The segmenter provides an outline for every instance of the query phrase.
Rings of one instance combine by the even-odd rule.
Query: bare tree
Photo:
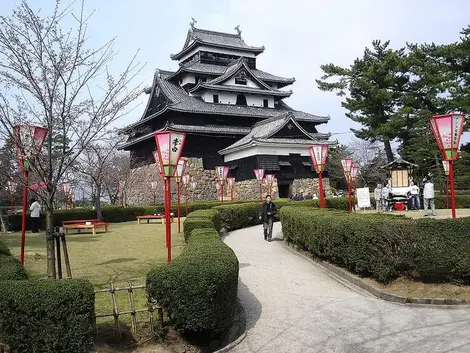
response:
[[[100,139],[100,141],[91,143],[83,150],[81,155],[77,158],[77,164],[74,168],[78,174],[80,174],[87,180],[91,182],[90,189],[93,193],[97,218],[102,220],[101,203],[102,195],[106,192],[115,200],[115,194],[111,190],[114,183],[109,183],[110,180],[114,181],[121,173],[122,166],[115,164],[119,158],[117,146],[121,141],[116,135],[112,134],[104,138]]]
[[[360,168],[359,180],[362,185],[367,186],[374,186],[378,183],[383,182],[386,178],[386,170],[379,168],[387,163],[387,159],[384,148],[378,142],[372,143],[364,140],[354,139],[348,146],[348,150],[351,151],[353,160]]]
[[[50,15],[42,17],[40,12],[36,12],[23,0],[10,17],[0,16],[0,134],[3,139],[13,138],[13,126],[27,123],[45,127],[49,131],[41,154],[31,164],[32,173],[36,173],[47,185],[46,193],[42,200],[46,207],[47,275],[51,278],[56,278],[53,233],[53,204],[58,185],[67,171],[87,147],[106,133],[106,129],[114,122],[129,111],[130,103],[134,101],[141,92],[139,87],[129,88],[130,83],[140,71],[142,67],[133,57],[119,75],[115,77],[108,71],[108,65],[116,55],[113,39],[97,49],[90,49],[87,45],[87,27],[90,17],[84,13],[84,0],[80,2],[78,14],[69,6],[62,10],[57,0],[55,8]],[[62,28],[63,19],[72,16],[75,20],[75,26],[66,32]]]

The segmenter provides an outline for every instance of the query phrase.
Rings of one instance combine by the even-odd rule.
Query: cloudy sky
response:
[[[316,87],[315,79],[321,77],[320,64],[332,63],[345,66],[352,63],[374,39],[390,40],[392,47],[401,47],[407,42],[424,42],[447,43],[457,41],[461,28],[470,24],[470,2],[463,0],[438,1],[434,0],[358,0],[354,1],[342,0],[201,0],[197,1],[183,0],[162,1],[158,0],[85,0],[88,13],[94,11],[89,24],[89,45],[96,47],[114,37],[119,54],[113,64],[114,71],[125,66],[138,49],[138,60],[146,65],[138,79],[146,86],[150,86],[155,68],[175,70],[178,64],[170,59],[170,54],[178,52],[183,46],[192,16],[197,20],[196,27],[232,33],[236,25],[240,25],[242,36],[246,43],[253,46],[265,46],[265,52],[258,57],[257,68],[277,75],[296,78],[296,82],[290,87],[295,93],[285,102],[296,109],[315,114],[331,116],[331,121],[319,129],[323,132],[330,132],[341,142],[347,142],[353,137],[348,131],[354,125],[345,116],[341,104],[341,99],[333,93],[323,92]],[[119,122],[120,127],[136,121],[145,107],[142,103],[139,108]],[[32,6],[46,12],[50,10],[54,0],[30,0]],[[7,16],[19,0],[1,0],[0,13]],[[78,7],[78,0],[73,6]]]

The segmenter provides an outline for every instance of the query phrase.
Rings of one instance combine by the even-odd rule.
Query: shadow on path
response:
[[[240,278],[239,279],[238,294],[240,301],[244,308],[246,317],[246,330],[250,330],[256,323],[259,319],[261,315],[262,311],[262,304],[254,294],[250,292],[249,288],[242,282]]]

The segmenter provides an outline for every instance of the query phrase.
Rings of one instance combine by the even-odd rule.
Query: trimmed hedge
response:
[[[221,230],[221,217],[219,212],[215,209],[205,209],[203,210],[199,210],[192,212],[188,215],[187,219],[196,218],[205,218],[210,219],[213,223],[216,230],[219,231]]]
[[[87,353],[93,344],[94,332],[94,289],[90,282],[82,280],[64,280],[56,281],[42,280],[40,281],[0,281],[0,341],[10,346],[13,352],[22,353],[28,353],[32,352],[39,353]]]
[[[164,214],[164,207],[162,203],[155,206],[133,206],[129,207],[107,206],[102,207],[103,220],[107,222],[114,223],[124,222],[136,220],[136,216],[140,215],[161,213],[159,214]],[[54,211],[54,226],[61,226],[63,221],[78,219],[91,219],[96,218],[96,210],[76,208],[78,209],[67,210],[69,211],[61,210]],[[192,212],[198,210],[210,209],[221,204],[219,201],[213,200],[215,201],[206,201],[190,202],[188,206],[189,212]],[[11,231],[17,231],[21,230],[21,214],[7,216]],[[45,214],[41,213],[41,229],[45,229]],[[181,213],[183,217],[185,214],[185,203],[181,201]],[[172,211],[176,216],[177,208],[177,203],[172,203]],[[31,222],[28,213],[27,230],[30,230]],[[245,202],[244,200],[239,203]]]
[[[0,242],[0,255],[4,255],[11,256],[11,253],[9,248],[1,241]]]
[[[470,195],[457,195],[455,196],[456,208],[470,208]],[[435,198],[435,207],[438,209],[445,209],[446,207],[446,200],[445,196],[440,195],[436,195]]]
[[[230,327],[236,310],[236,303],[238,283],[238,273],[239,267],[238,260],[233,251],[221,241],[218,232],[213,229],[194,229],[189,237],[181,255],[166,266],[154,269],[147,275],[147,290],[150,297],[155,298],[169,314],[175,328],[183,332],[196,334],[200,337],[212,337],[224,331]]]
[[[320,258],[326,259],[360,275],[371,276],[380,282],[388,282],[401,275],[415,279],[435,281],[456,281],[470,283],[470,258],[468,254],[470,247],[470,238],[467,233],[470,228],[470,218],[448,219],[444,220],[426,219],[413,220],[405,217],[380,214],[355,214],[330,210],[322,210],[290,206],[281,208],[281,219],[284,238],[287,242],[292,243]]]
[[[27,274],[25,270],[17,259],[10,255],[0,254],[0,281],[11,280],[24,280],[28,278]]]
[[[209,219],[205,218],[201,218],[191,217],[192,218],[187,218],[184,222],[184,237],[186,242],[188,241],[190,237],[193,230],[202,228],[215,229],[214,223]]]

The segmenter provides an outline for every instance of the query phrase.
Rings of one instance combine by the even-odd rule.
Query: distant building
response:
[[[255,198],[258,194],[253,169],[264,168],[267,173],[276,174],[277,184],[273,193],[280,197],[290,197],[293,192],[317,193],[310,178],[315,178],[307,148],[313,144],[334,144],[328,141],[330,134],[317,132],[317,126],[328,122],[330,118],[326,116],[319,116],[295,110],[285,104],[282,100],[291,95],[292,91],[282,89],[294,82],[295,78],[284,78],[259,70],[255,61],[265,48],[248,46],[241,37],[241,30],[236,35],[199,29],[191,26],[182,50],[170,58],[179,62],[179,68],[174,72],[157,70],[151,88],[147,90],[149,100],[141,119],[123,130],[129,139],[119,147],[131,152],[131,161],[134,172],[144,183],[157,178],[152,153],[156,148],[153,133],[157,131],[173,130],[187,133],[183,154],[190,159],[187,171],[198,184],[196,191],[197,199],[216,199],[214,167],[218,165],[229,165],[230,175],[236,178],[235,196],[240,199]],[[129,203],[146,203],[146,185],[142,191],[128,195]]]

